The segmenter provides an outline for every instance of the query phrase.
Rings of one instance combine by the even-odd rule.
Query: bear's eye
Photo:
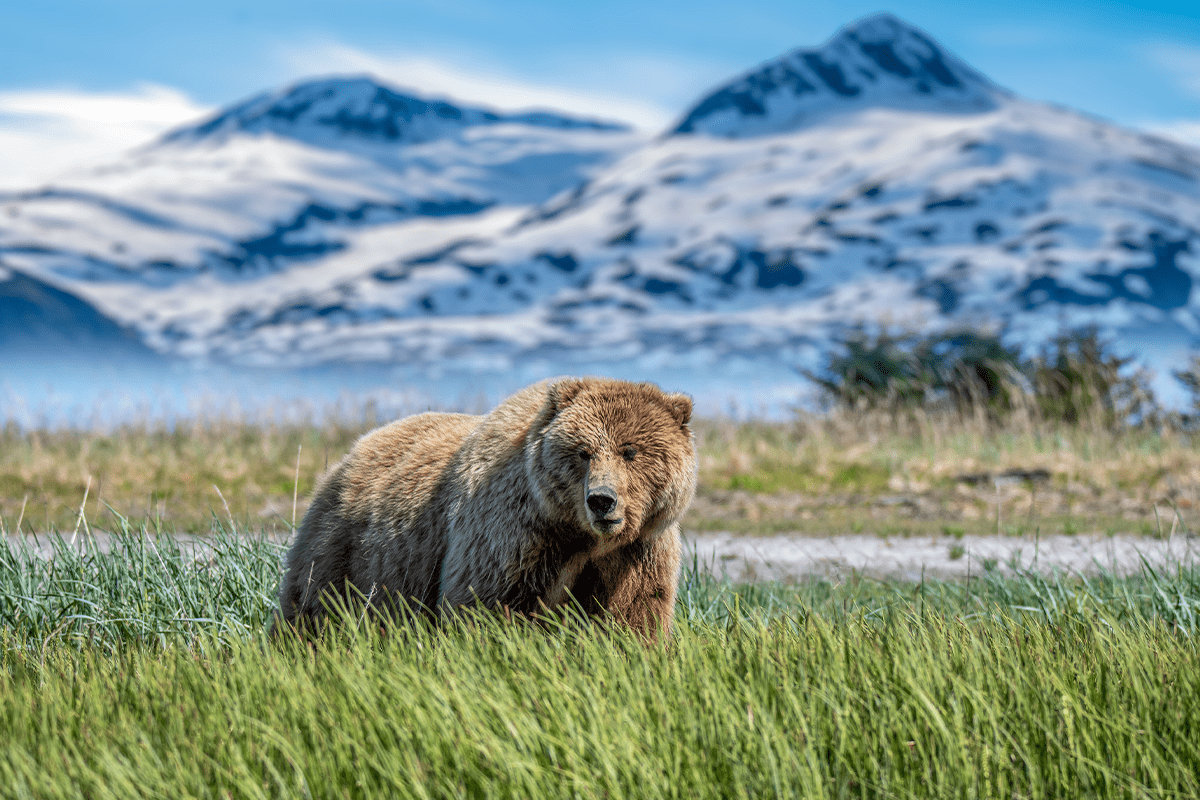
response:
[[[626,461],[632,461],[636,456],[638,452],[637,448],[632,445],[627,445],[622,448],[622,454]]]
[[[578,449],[577,454],[578,458],[582,461],[589,461],[591,457],[591,453],[585,449]]]

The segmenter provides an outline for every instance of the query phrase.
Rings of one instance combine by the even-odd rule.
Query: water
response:
[[[548,359],[514,367],[506,364],[482,365],[473,371],[381,365],[344,366],[298,370],[232,368],[159,361],[27,362],[0,367],[0,424],[13,423],[23,428],[73,428],[102,430],[129,423],[170,424],[199,417],[279,422],[319,422],[329,418],[354,419],[366,416],[382,421],[428,410],[449,410],[483,414],[512,392],[538,380],[564,374],[591,374],[656,383],[668,391],[681,391],[693,396],[697,416],[722,416],[737,419],[788,419],[812,389],[787,365],[745,361],[726,364],[718,371],[706,364],[647,364],[629,360],[568,365]]]

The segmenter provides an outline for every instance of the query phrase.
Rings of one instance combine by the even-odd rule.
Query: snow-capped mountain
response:
[[[846,327],[866,322],[938,329],[965,325],[1003,330],[1010,340],[1035,348],[1063,329],[1096,323],[1161,370],[1200,333],[1200,302],[1191,291],[1200,266],[1191,255],[1200,237],[1200,151],[1065,109],[1027,101],[996,86],[919,31],[887,14],[849,26],[820,48],[790,52],[710,92],[653,142],[619,127],[550,114],[505,114],[408,97],[365,80],[316,82],[262,96],[169,136],[122,162],[38,191],[0,199],[0,265],[81,297],[159,352],[231,363],[292,366],[371,361],[451,370],[544,373],[590,369],[655,376],[674,370],[694,390],[723,377],[736,386],[748,377],[796,388],[795,366],[807,366]]]
[[[612,132],[627,130],[627,126],[616,122],[576,118],[548,112],[502,113],[482,108],[460,107],[442,99],[428,99],[402,94],[367,77],[313,81],[256,96],[195,125],[182,127],[164,136],[162,142],[195,142],[203,140],[223,139],[240,134],[260,135],[270,133],[322,147],[379,152],[379,143],[416,144],[453,137],[467,128],[511,124],[542,128]]]
[[[49,186],[0,197],[0,256],[13,267],[60,281],[132,281],[157,287],[209,276],[238,283],[343,250],[348,231],[417,218],[461,216],[497,206],[530,205],[587,180],[595,171],[644,141],[624,125],[543,112],[508,114],[405,95],[365,77],[320,79],[257,97],[199,123],[173,132],[117,162],[66,176]]]
[[[888,14],[878,14],[849,27],[821,48],[796,50],[763,65],[709,94],[688,111],[673,129],[672,134],[700,133],[737,138],[783,133],[842,114],[870,108],[886,108],[947,114],[972,114],[992,110],[1012,96],[956,58],[944,52],[930,37]]]

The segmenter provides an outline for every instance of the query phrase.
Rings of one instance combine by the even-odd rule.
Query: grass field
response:
[[[168,536],[149,539],[127,529],[108,553],[60,540],[50,560],[10,543],[0,556],[0,797],[596,797],[1192,797],[1200,793],[1200,569],[1086,581],[1027,573],[1007,578],[989,574],[966,584],[876,582],[733,585],[716,581],[694,562],[684,572],[674,641],[667,647],[647,647],[625,635],[574,624],[540,627],[481,614],[444,629],[405,628],[385,637],[350,620],[340,634],[314,647],[266,644],[262,632],[272,607],[281,546],[266,538],[221,531],[197,559]]]
[[[1183,798],[1200,796],[1200,569],[1179,567],[1121,578],[987,573],[967,582],[804,581],[794,585],[724,583],[693,561],[684,571],[672,644],[648,647],[622,633],[570,624],[540,626],[478,614],[440,629],[405,628],[384,634],[349,619],[339,633],[313,648],[265,641],[286,535],[316,477],[369,423],[317,427],[210,422],[168,431],[148,425],[105,433],[6,429],[0,437],[0,529],[61,532],[49,553],[36,554],[26,538],[4,536],[0,564],[0,797],[702,798],[721,797]],[[829,533],[857,526],[885,531],[1051,524],[1156,526],[1155,511],[1188,527],[1200,469],[1190,436],[1176,431],[994,430],[967,422],[849,420],[835,417],[781,425],[698,422],[701,494],[689,524]],[[970,484],[957,475],[1046,469],[1046,481]],[[97,528],[113,533],[111,550],[93,546]],[[181,544],[179,534],[202,534],[200,545]]]

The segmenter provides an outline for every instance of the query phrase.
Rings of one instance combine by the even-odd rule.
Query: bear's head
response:
[[[535,426],[536,435],[528,438],[527,467],[540,499],[557,519],[569,519],[604,544],[618,546],[645,536],[655,536],[681,517],[695,493],[696,467],[692,433],[688,426],[693,405],[686,395],[665,393],[655,385],[598,378],[567,378],[547,385],[545,402]]]

